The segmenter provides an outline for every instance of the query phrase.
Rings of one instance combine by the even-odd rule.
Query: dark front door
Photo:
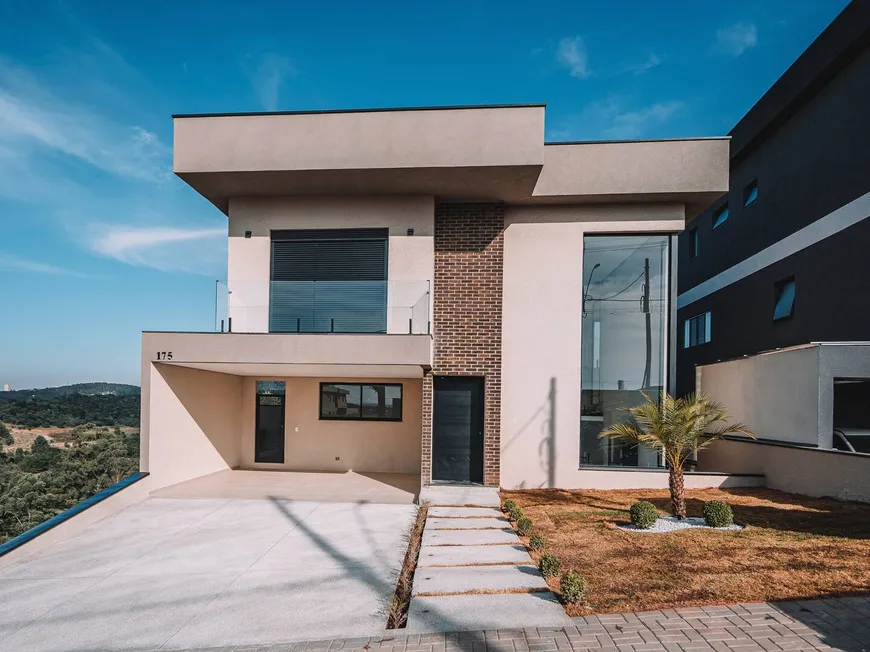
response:
[[[284,463],[284,457],[285,396],[281,394],[261,394],[257,393],[255,452],[255,462],[276,463]]]
[[[434,377],[432,477],[433,481],[443,481],[483,483],[483,434],[484,420],[483,416],[484,386],[483,377]]]

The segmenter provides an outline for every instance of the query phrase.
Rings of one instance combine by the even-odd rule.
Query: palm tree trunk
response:
[[[682,465],[676,465],[672,464],[670,467],[669,480],[669,486],[673,512],[676,517],[681,520],[686,518],[686,508],[684,478]]]

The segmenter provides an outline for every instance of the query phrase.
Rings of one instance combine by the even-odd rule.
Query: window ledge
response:
[[[604,471],[631,472],[640,472],[669,473],[669,469],[660,467],[636,467],[614,466],[582,465],[578,467],[580,471],[593,471],[597,472]],[[763,477],[764,474],[746,473],[736,473],[709,471],[684,471],[684,475],[689,476],[725,476],[748,477]]]

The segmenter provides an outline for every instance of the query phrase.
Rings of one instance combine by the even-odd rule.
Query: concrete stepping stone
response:
[[[504,544],[519,544],[519,538],[513,530],[505,529],[459,530],[441,530],[430,528],[427,523],[422,540],[422,547],[433,546],[470,546]]]
[[[489,594],[446,596],[424,596],[411,598],[406,633],[413,634],[426,632],[513,629],[528,627],[556,627],[573,626],[573,622],[567,615],[555,595],[550,592],[517,594]]]
[[[454,546],[432,546],[421,549],[418,560],[418,568],[438,566],[465,566],[479,564],[532,564],[532,559],[523,545],[500,545]]]
[[[428,518],[450,518],[497,517],[502,517],[503,513],[500,509],[488,507],[430,507],[428,514]]]
[[[422,488],[420,495],[420,502],[428,501],[434,506],[455,506],[500,507],[500,499],[497,487],[433,486]]]
[[[414,577],[413,595],[439,593],[455,593],[518,589],[537,590],[548,590],[547,584],[536,568],[532,566],[500,565],[490,566],[470,566],[420,569]]]
[[[426,527],[436,530],[453,530],[476,529],[508,529],[510,526],[509,522],[505,517],[497,518],[431,518],[427,518]]]

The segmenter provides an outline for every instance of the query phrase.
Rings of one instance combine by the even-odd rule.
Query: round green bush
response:
[[[517,506],[516,502],[511,499],[506,499],[503,504],[503,511],[508,512],[514,510]]]
[[[581,602],[585,599],[586,593],[586,584],[584,578],[577,572],[572,570],[562,574],[560,581],[561,595],[566,603],[573,604]]]
[[[509,511],[509,516],[510,520],[516,522],[525,516],[523,509],[520,507],[515,505],[514,508]]]
[[[520,535],[525,536],[531,532],[533,525],[532,521],[529,517],[523,516],[516,521],[516,525],[517,531]]]
[[[560,574],[562,562],[560,558],[551,553],[544,553],[539,560],[539,570],[544,578],[554,577]]]
[[[631,506],[630,511],[630,518],[633,525],[640,529],[650,529],[656,522],[660,515],[659,511],[653,503],[646,501],[638,501]]]
[[[541,535],[535,534],[531,534],[529,538],[529,545],[530,549],[535,550],[541,550],[546,544],[546,540]]]
[[[704,503],[703,510],[703,514],[706,524],[711,527],[718,528],[726,527],[733,524],[733,512],[730,506],[726,502],[715,500]]]

